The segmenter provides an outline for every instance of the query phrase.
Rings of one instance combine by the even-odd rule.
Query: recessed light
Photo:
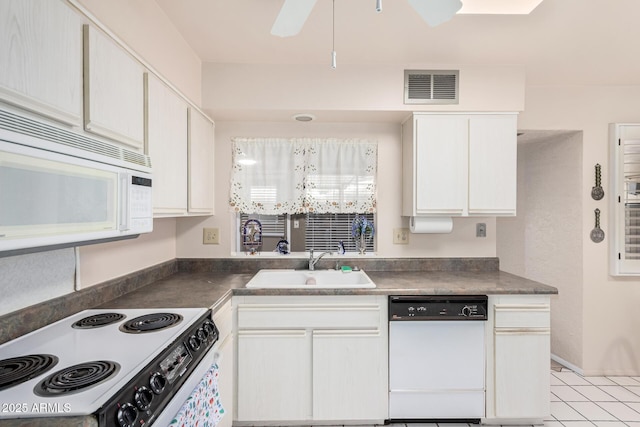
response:
[[[292,116],[294,120],[302,122],[309,122],[315,119],[315,116],[311,114],[303,113],[301,114],[297,114],[293,116]]]

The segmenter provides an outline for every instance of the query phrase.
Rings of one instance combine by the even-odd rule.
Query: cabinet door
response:
[[[121,142],[142,150],[144,142],[144,70],[138,62],[112,40],[95,28],[85,25],[84,30],[84,94],[85,98],[84,113],[85,129],[89,131]]]
[[[550,414],[549,395],[550,391],[549,376],[550,338],[549,331],[529,331],[517,328],[512,330],[506,329],[496,329],[494,338],[495,358],[494,372],[495,378],[495,415],[499,418],[520,418],[543,419]]]
[[[516,210],[517,166],[517,119],[515,115],[483,115],[471,116],[469,120],[469,204],[468,209],[469,215],[515,215]]]
[[[213,214],[214,208],[214,126],[211,121],[196,110],[190,108],[189,121],[189,167],[188,174],[189,180],[188,187],[189,191],[188,204],[188,209],[190,214]]]
[[[146,78],[147,84],[147,153],[151,156],[153,167],[153,195],[154,215],[184,215],[187,210],[187,127],[188,109],[187,104],[157,78],[150,75]]]
[[[61,1],[22,0],[2,0],[0,4],[0,55],[3,59],[0,68],[0,98],[8,102],[70,124],[79,126],[82,122],[82,23],[80,17]]]
[[[387,399],[388,392],[386,343],[379,330],[314,330],[313,338],[313,420],[383,420],[388,418]]]
[[[282,420],[297,421],[308,420],[311,416],[311,360],[309,336],[305,330],[288,330],[264,331],[240,330],[238,334],[237,403],[237,421],[277,421]]]
[[[467,182],[468,174],[467,165],[468,149],[467,145],[468,137],[467,117],[463,115],[426,115],[416,117],[415,130],[415,186],[416,214],[458,216],[463,214],[466,207]]]

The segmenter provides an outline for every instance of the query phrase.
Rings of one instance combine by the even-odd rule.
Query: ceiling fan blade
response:
[[[450,20],[462,6],[462,0],[408,0],[409,3],[429,26],[434,27]]]
[[[316,2],[316,0],[285,0],[285,1],[275,21],[271,30],[271,34],[282,37],[287,37],[297,35],[301,30]]]

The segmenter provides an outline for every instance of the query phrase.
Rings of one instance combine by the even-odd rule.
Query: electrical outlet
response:
[[[486,237],[486,224],[484,223],[477,223],[476,226],[476,237]]]
[[[394,234],[393,243],[396,244],[408,244],[409,242],[409,229],[407,228],[398,228],[393,230]]]
[[[217,228],[203,228],[203,244],[219,244],[219,229]]]

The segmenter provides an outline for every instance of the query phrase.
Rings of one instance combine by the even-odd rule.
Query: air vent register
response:
[[[404,83],[404,104],[458,104],[458,92],[459,70],[405,70]]]

